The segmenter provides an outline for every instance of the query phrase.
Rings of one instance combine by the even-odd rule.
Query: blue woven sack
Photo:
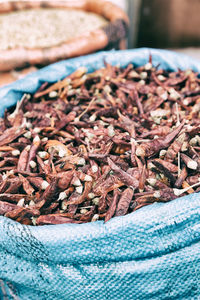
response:
[[[84,224],[69,224],[35,227],[22,225],[4,217],[0,217],[0,299],[39,300],[55,300],[59,299],[70,300],[97,300],[150,299],[154,300],[171,299],[200,299],[200,194],[192,194],[167,203],[155,203],[128,215],[114,218],[105,224],[101,221]],[[45,81],[52,82],[58,81],[81,66],[86,66],[89,72],[102,67],[105,60],[112,64],[119,64],[124,67],[131,62],[138,66],[147,63],[151,52],[154,65],[160,64],[161,68],[170,70],[185,69],[191,68],[200,74],[200,63],[188,57],[168,51],[142,48],[144,49],[104,52],[60,62],[45,68],[0,90],[0,113],[20,99],[23,93],[34,93],[39,86]]]

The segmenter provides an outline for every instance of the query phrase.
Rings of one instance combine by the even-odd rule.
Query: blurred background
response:
[[[143,47],[166,48],[171,49],[191,55],[196,58],[200,59],[200,0],[113,0],[111,1],[118,5],[126,11],[130,19],[130,29],[128,43],[128,48]]]
[[[105,31],[108,37],[109,45],[104,45],[94,48],[91,44],[98,43],[103,37],[96,37],[96,41],[92,43],[91,39],[88,45],[89,48],[93,47],[92,51],[84,52],[79,51],[79,55],[94,52],[100,50],[132,48],[144,47],[161,48],[173,50],[184,53],[200,60],[200,20],[199,16],[200,10],[200,0],[109,0],[124,11],[118,14],[126,20],[127,16],[124,17],[124,13],[128,15],[130,21],[128,35],[126,39],[124,37],[127,31],[122,24],[114,23],[113,27],[109,25]],[[12,67],[6,70],[1,68],[1,64],[6,55],[0,51],[0,86],[4,85],[21,78],[28,73],[36,70],[42,66],[28,62],[26,67],[20,68]],[[102,4],[103,9],[98,15],[111,16],[109,24],[113,23],[113,15],[115,21],[118,20],[116,10],[109,12]],[[60,2],[64,3],[68,2],[74,4],[85,2],[80,0],[55,0],[56,5]],[[10,61],[21,60],[21,55],[12,58],[10,54]],[[0,4],[12,2],[14,0],[0,0]],[[46,0],[41,2],[42,4],[41,8],[43,9],[48,1]],[[66,30],[70,31],[74,26],[67,26]],[[20,7],[25,1],[22,0],[18,2]],[[96,1],[101,3],[102,0],[95,0],[92,4],[93,7]],[[3,43],[0,35],[0,50]],[[50,63],[48,57],[43,61]],[[15,34],[13,34],[11,39],[15,39]],[[78,44],[77,42],[75,47],[72,47],[74,51]],[[1,28],[1,19],[0,21],[0,30]],[[71,56],[66,55],[68,59]],[[91,24],[93,30],[94,25]],[[73,54],[71,57],[77,56]],[[54,26],[51,22],[51,27]],[[15,4],[12,6],[15,8]],[[5,13],[0,10],[1,13]]]

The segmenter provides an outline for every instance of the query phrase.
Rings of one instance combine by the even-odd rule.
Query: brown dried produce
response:
[[[23,224],[34,225],[92,222],[98,220],[108,221],[115,216],[121,216],[156,202],[167,202],[184,195],[199,191],[200,181],[200,114],[199,110],[200,84],[197,74],[191,71],[189,76],[186,71],[169,72],[153,68],[151,59],[147,65],[135,69],[131,63],[125,69],[105,63],[105,67],[90,74],[86,74],[86,68],[81,68],[59,82],[50,85],[46,83],[32,96],[25,95],[17,105],[14,112],[5,111],[5,118],[0,120],[0,215],[6,216]]]

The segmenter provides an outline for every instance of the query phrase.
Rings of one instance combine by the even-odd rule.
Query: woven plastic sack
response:
[[[113,218],[105,224],[101,221],[84,224],[70,224],[34,227],[22,225],[4,217],[0,217],[0,299],[40,299],[95,300],[151,299],[155,300],[170,299],[200,299],[200,194],[193,194],[165,203],[155,203],[126,216]],[[26,77],[26,78],[0,90],[1,114],[8,107],[17,102],[24,92],[32,93],[45,81],[53,82],[62,78],[80,66],[86,66],[90,72],[103,66],[103,61],[124,66],[131,62],[138,66],[146,63],[151,52],[154,66],[160,63],[161,68],[173,70],[190,68],[200,73],[200,63],[183,55],[179,55],[169,51],[149,49],[103,52],[54,64]]]

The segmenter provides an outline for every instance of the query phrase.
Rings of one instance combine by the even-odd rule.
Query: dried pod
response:
[[[36,225],[91,222],[105,220],[106,222],[115,216],[121,216],[156,202],[166,202],[187,194],[200,191],[200,126],[199,119],[200,95],[198,74],[192,71],[186,72],[181,70],[170,72],[154,68],[151,55],[148,64],[136,68],[131,64],[124,68],[113,66],[105,62],[106,67],[86,75],[86,68],[80,68],[62,80],[53,84],[44,83],[33,96],[24,96],[12,113],[6,110],[4,118],[0,120],[0,214],[27,225]]]

